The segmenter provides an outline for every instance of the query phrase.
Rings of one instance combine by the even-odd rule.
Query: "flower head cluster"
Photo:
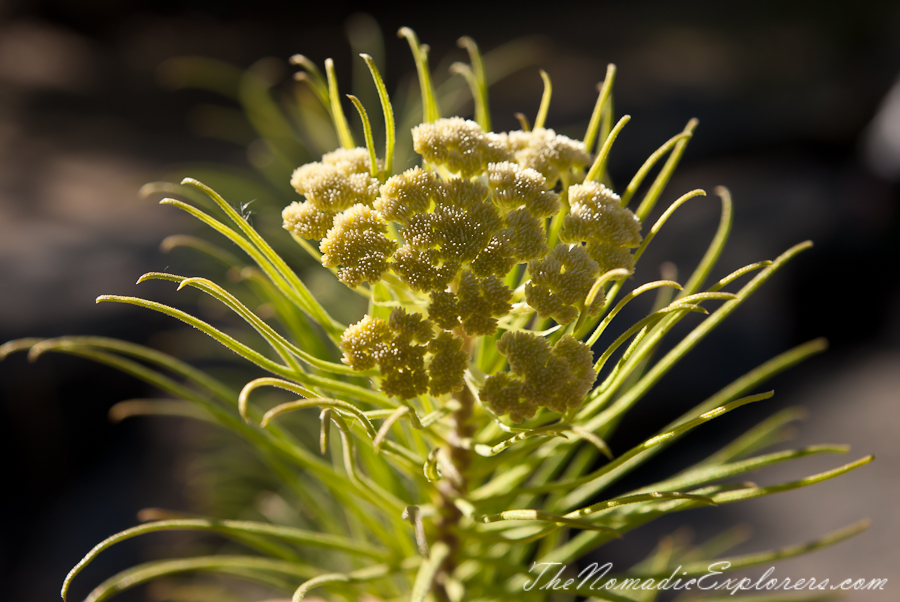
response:
[[[544,256],[549,252],[546,233],[542,219],[556,214],[560,207],[558,195],[548,189],[546,179],[534,169],[523,169],[511,161],[489,164],[487,171],[493,202],[504,212],[503,227],[492,236],[488,243],[471,264],[473,272],[480,276],[494,275],[505,276],[514,265]]]
[[[509,156],[502,137],[493,133],[486,133],[476,122],[458,117],[437,119],[434,123],[423,123],[412,129],[414,149],[428,162],[433,165],[439,165],[463,178],[467,178],[483,172],[489,162],[504,161]]]
[[[560,207],[558,194],[549,190],[546,177],[536,170],[528,167],[524,168],[513,162],[505,161],[488,165],[487,171],[489,184],[494,193],[493,201],[500,207],[507,210],[514,209],[524,206],[533,216],[541,218],[553,216],[558,212]]]
[[[335,217],[333,226],[321,242],[322,262],[326,267],[342,266],[338,272],[339,279],[349,286],[354,287],[365,281],[373,284],[381,279],[388,266],[387,260],[396,249],[397,243],[386,236],[387,225],[376,210],[361,204],[357,204]]]
[[[497,329],[497,317],[507,314],[512,309],[509,302],[513,292],[494,276],[480,278],[469,272],[464,272],[461,276],[457,292],[437,291],[431,293],[431,303],[428,309],[430,318],[441,327],[448,330],[460,325],[468,336],[482,336],[493,335]]]
[[[429,351],[432,355],[428,368],[429,380],[429,390],[432,395],[439,395],[460,390],[465,386],[464,374],[468,364],[468,355],[463,348],[464,342],[460,337],[448,332],[441,332],[429,343]]]
[[[387,394],[407,400],[430,391],[434,396],[460,389],[464,384],[463,377],[468,357],[462,349],[464,340],[448,332],[440,333],[436,338],[432,323],[419,314],[406,312],[402,307],[393,311],[388,320],[367,316],[346,329],[341,338],[341,348],[344,353],[343,361],[358,370],[370,369],[377,364],[382,375],[381,389]]]
[[[428,211],[433,203],[437,188],[437,180],[433,172],[415,167],[401,174],[389,178],[385,184],[380,187],[380,195],[375,201],[374,206],[381,212],[385,219],[405,225],[412,215]]]
[[[493,411],[499,414],[508,414],[515,423],[533,417],[540,406],[561,413],[578,406],[596,378],[592,364],[593,358],[590,347],[566,334],[553,346],[544,338],[532,333],[522,332],[505,332],[497,344],[498,351],[508,358],[511,373],[501,372],[488,377],[480,393],[481,400],[489,405]]]
[[[439,248],[441,259],[460,263],[470,261],[486,246],[492,234],[499,230],[502,222],[496,208],[488,201],[489,189],[478,181],[463,179],[453,179],[440,182],[435,188],[434,211],[418,213],[411,216],[402,234],[408,245],[418,249]]]
[[[536,128],[532,131],[514,131],[507,134],[506,144],[512,158],[520,165],[540,172],[547,180],[549,186],[553,187],[562,175],[573,169],[580,169],[590,164],[591,158],[583,143],[558,134],[552,129]]]
[[[378,180],[370,176],[371,165],[368,152],[365,148],[337,149],[323,156],[321,162],[313,162],[297,168],[292,175],[291,184],[297,192],[305,197],[305,201],[292,203],[282,213],[284,228],[303,238],[317,240],[323,238],[331,227],[336,214],[356,204],[371,205],[378,193]]]
[[[640,243],[640,223],[613,192],[595,181],[571,185],[567,174],[586,167],[592,160],[584,144],[544,128],[498,134],[484,131],[476,122],[454,117],[421,124],[412,130],[413,144],[425,163],[380,182],[371,176],[369,155],[365,149],[338,150],[296,170],[291,184],[307,199],[284,209],[285,227],[301,237],[320,240],[323,265],[337,269],[338,278],[350,287],[380,282],[389,272],[409,288],[405,294],[426,313],[392,312],[388,320],[367,316],[345,330],[341,343],[345,362],[357,369],[380,368],[383,393],[407,399],[423,394],[442,395],[462,388],[471,347],[466,338],[496,335],[500,318],[509,314],[517,294],[539,315],[564,325],[575,321],[582,311],[595,316],[606,301],[601,290],[584,306],[597,277],[611,269],[632,266],[631,250]],[[495,374],[487,379],[481,396],[497,413],[507,413],[516,421],[533,416],[539,406],[562,412],[578,403],[593,380],[590,349],[570,337],[562,337],[552,348],[546,339],[521,332],[505,332],[496,347],[508,358],[511,372]],[[526,262],[529,280],[514,293],[517,283],[510,271]],[[559,237],[548,237],[548,224],[564,210]],[[560,182],[569,202],[563,205],[555,188]]]
[[[555,247],[546,258],[529,262],[531,281],[525,286],[525,296],[528,303],[543,317],[551,317],[561,324],[568,324],[576,319],[594,282],[601,273],[598,265],[581,245],[567,245],[563,244]],[[604,302],[602,295],[598,295],[588,309],[589,315],[595,315]]]
[[[456,278],[464,264],[475,260],[486,248],[492,239],[501,229],[503,222],[496,208],[488,199],[490,190],[478,181],[456,178],[444,181],[437,179],[431,171],[412,170],[388,180],[382,188],[383,194],[375,203],[383,212],[402,221],[404,226],[401,232],[406,244],[398,250],[394,265],[395,272],[412,288],[423,292],[442,291]],[[418,185],[416,194],[408,192],[411,181]],[[401,202],[402,197],[415,197],[412,202]]]
[[[560,237],[562,241],[569,243],[586,243],[588,252],[592,259],[598,263],[601,273],[620,268],[631,270],[633,266],[630,249],[639,245],[641,241],[641,225],[639,219],[629,209],[622,207],[620,197],[600,183],[594,182],[587,182],[569,187],[570,213],[565,216]]]

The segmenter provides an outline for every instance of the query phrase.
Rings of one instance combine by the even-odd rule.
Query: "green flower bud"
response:
[[[448,332],[442,332],[429,344],[429,350],[433,355],[428,368],[428,372],[430,379],[429,388],[431,395],[439,395],[460,390],[465,386],[464,376],[468,361],[468,355],[463,349],[463,339]]]
[[[575,320],[587,295],[600,272],[598,264],[589,257],[587,251],[580,245],[569,246],[563,244],[555,247],[546,258],[529,262],[531,280],[525,287],[526,302],[543,317],[551,317],[561,324],[567,324]]]
[[[420,345],[414,345],[402,339],[398,339],[382,349],[378,359],[383,378],[380,389],[386,394],[403,399],[411,399],[428,391],[428,375],[424,365],[424,358],[427,347]]]
[[[461,265],[456,261],[442,261],[439,249],[417,249],[408,244],[403,246],[394,254],[393,269],[405,283],[415,290],[424,292],[445,290],[458,273]]]
[[[633,273],[634,265],[634,259],[630,248],[605,244],[588,243],[587,250],[590,257],[598,264],[600,273],[602,274],[615,269],[625,269]]]
[[[493,335],[497,329],[497,322],[496,317],[507,314],[511,308],[509,301],[513,293],[495,275],[480,279],[469,272],[463,272],[457,292],[459,318],[466,334],[471,336],[480,335],[486,336]]]
[[[592,365],[593,357],[589,347],[569,335],[563,336],[552,348],[546,339],[530,332],[505,332],[497,344],[498,351],[508,358],[511,374],[501,372],[488,377],[479,395],[483,402],[488,403],[493,411],[499,414],[508,414],[515,423],[533,417],[541,406],[560,413],[579,406],[596,378]]]
[[[547,238],[542,221],[537,219],[528,209],[522,208],[511,211],[505,219],[507,226],[506,231],[514,249],[513,253],[517,260],[526,261],[545,256],[550,250],[547,244]]]
[[[403,308],[399,308],[392,311],[389,317],[389,327],[396,334],[397,338],[410,341],[414,341],[418,343],[427,343],[433,339],[434,333],[432,325],[422,314],[416,313],[409,313]]]
[[[511,240],[512,232],[508,227],[493,235],[486,246],[480,252],[470,264],[471,269],[474,274],[482,277],[490,275],[504,276],[518,263],[515,254],[515,247]]]
[[[471,261],[486,246],[492,235],[500,229],[502,222],[496,209],[487,199],[489,191],[482,183],[465,180],[455,179],[443,183],[439,202],[434,211],[434,231],[437,243],[441,248],[443,259],[454,259],[460,261]]]
[[[408,314],[404,308],[393,310],[388,321],[367,315],[359,322],[347,328],[341,338],[341,348],[344,352],[343,361],[359,371],[371,368],[377,363],[382,376],[381,388],[384,393],[404,399],[410,399],[428,391],[429,378],[425,366],[425,355],[429,348],[428,344],[434,336],[432,325],[421,314]],[[450,377],[442,373],[443,378]]]
[[[459,318],[459,312],[456,295],[449,291],[435,291],[430,294],[431,299],[431,303],[428,308],[429,318],[441,328],[445,330],[451,330],[460,325]]]
[[[379,281],[388,267],[387,259],[395,250],[398,244],[386,237],[387,225],[376,210],[359,203],[335,217],[334,224],[320,244],[323,265],[330,267],[342,266],[338,272],[338,278],[347,285],[353,287],[358,286],[363,280],[373,284]]]
[[[356,370],[366,370],[374,367],[376,363],[375,353],[379,346],[390,340],[391,334],[387,321],[366,315],[363,319],[347,328],[343,333],[341,337],[340,347],[344,353],[342,361]]]
[[[519,423],[526,419],[533,417],[537,410],[538,406],[523,401],[521,392],[522,382],[504,371],[488,377],[479,393],[479,397],[483,403],[487,403],[496,414],[502,415],[507,414],[514,423]]]

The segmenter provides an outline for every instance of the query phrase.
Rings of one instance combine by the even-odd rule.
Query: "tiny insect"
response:
[[[249,223],[252,212],[247,208],[257,199],[254,199],[240,205],[240,213],[242,218]]]

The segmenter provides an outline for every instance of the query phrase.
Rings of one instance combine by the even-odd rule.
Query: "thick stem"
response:
[[[454,396],[460,407],[450,417],[453,430],[446,451],[449,460],[455,469],[452,476],[445,474],[443,479],[439,481],[437,487],[439,495],[439,516],[436,522],[437,529],[436,538],[447,545],[450,551],[440,570],[436,582],[436,594],[442,602],[449,600],[445,587],[446,580],[456,568],[456,557],[460,544],[457,525],[463,516],[453,500],[468,495],[468,482],[466,477],[471,461],[471,451],[464,445],[474,434],[474,426],[471,421],[475,399],[470,389],[466,387]]]

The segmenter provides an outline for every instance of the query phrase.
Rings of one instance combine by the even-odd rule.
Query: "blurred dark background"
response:
[[[695,511],[683,517],[705,538],[721,527],[747,522],[757,536],[745,550],[805,541],[869,515],[876,528],[848,543],[779,568],[782,577],[897,578],[900,572],[898,496],[900,412],[900,294],[897,203],[900,192],[900,87],[892,90],[900,75],[900,4],[893,2],[615,2],[524,4],[323,3],[249,2],[0,1],[0,342],[20,337],[98,334],[152,344],[174,324],[139,309],[93,304],[98,293],[133,294],[136,276],[151,270],[187,271],[184,255],[162,255],[157,244],[167,234],[196,231],[196,226],[173,209],[137,198],[144,182],[212,163],[250,170],[246,147],[206,136],[197,106],[221,101],[208,92],[166,89],[156,69],[167,58],[189,55],[212,57],[246,68],[265,56],[277,59],[276,77],[289,84],[288,56],[301,51],[319,64],[333,56],[342,81],[349,81],[354,56],[344,34],[348,19],[362,11],[372,14],[384,32],[390,90],[414,68],[405,41],[393,37],[399,26],[410,25],[431,48],[435,70],[466,55],[455,46],[458,36],[471,35],[485,51],[530,35],[537,63],[502,80],[491,94],[496,129],[515,129],[514,111],[535,115],[541,96],[540,66],[554,79],[549,126],[582,132],[608,62],[617,63],[616,113],[634,116],[615,146],[610,167],[614,182],[626,182],[647,155],[696,116],[701,124],[661,204],[691,189],[728,185],[736,202],[733,238],[713,277],[718,278],[743,264],[774,257],[793,243],[812,238],[817,245],[784,270],[699,348],[641,405],[611,445],[618,453],[768,357],[819,335],[830,339],[831,350],[774,381],[778,396],[767,406],[734,413],[648,466],[649,477],[673,471],[779,407],[807,405],[812,415],[801,427],[800,443],[852,443],[851,459],[874,451],[880,459],[857,473],[812,489],[733,507]],[[7,485],[0,501],[0,600],[53,600],[67,570],[100,539],[134,524],[139,508],[154,506],[209,512],[212,503],[202,495],[208,433],[174,419],[139,419],[112,426],[105,414],[116,401],[152,394],[145,386],[115,372],[75,358],[48,355],[31,365],[19,354],[0,362],[0,445]],[[676,215],[641,264],[652,272],[664,260],[674,261],[684,279],[716,230],[718,201],[694,200]],[[169,539],[150,537],[107,551],[74,587],[73,600],[104,578],[134,563],[160,557]],[[608,552],[627,564],[645,554],[665,529],[647,528],[630,535]],[[840,462],[832,458],[761,475],[760,482],[799,478]],[[166,600],[165,591],[151,588],[122,595],[123,600]],[[852,600],[896,600],[900,587],[893,581],[886,592],[858,594]],[[165,290],[156,288],[142,294],[165,299]]]

